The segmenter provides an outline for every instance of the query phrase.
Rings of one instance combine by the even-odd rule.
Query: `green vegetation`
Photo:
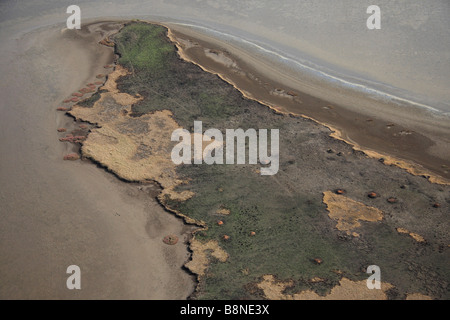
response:
[[[217,239],[230,256],[230,260],[225,263],[218,262],[212,264],[211,271],[214,276],[207,277],[202,298],[210,299],[221,297],[236,299],[251,297],[245,289],[248,284],[256,282],[262,274],[275,274],[281,279],[296,279],[298,288],[305,288],[308,279],[315,277],[323,277],[327,279],[327,286],[336,285],[340,278],[332,271],[340,269],[352,259],[352,252],[345,246],[339,246],[333,239],[313,230],[326,219],[320,197],[313,199],[304,194],[290,195],[276,186],[273,178],[262,177],[249,166],[242,166],[233,169],[233,166],[186,166],[180,170],[188,177],[195,177],[195,184],[184,187],[195,192],[196,196],[188,201],[179,203],[169,202],[169,205],[194,218],[206,221],[209,227],[208,231],[197,234],[197,240]],[[215,213],[221,207],[229,209],[231,213],[226,216]],[[314,264],[314,258],[323,258],[325,262],[321,265]],[[230,240],[224,242],[222,238],[225,234],[230,236]],[[217,225],[218,220],[224,221],[224,225]],[[316,287],[322,293],[324,288]],[[252,230],[255,234],[251,235]]]
[[[397,234],[395,227],[400,223],[412,229],[420,223],[425,215],[430,216],[427,207],[431,192],[439,192],[435,186],[431,186],[420,177],[412,177],[401,170],[384,166],[379,162],[352,151],[348,145],[330,138],[327,130],[306,119],[276,114],[258,103],[244,98],[239,92],[216,76],[205,72],[195,65],[182,61],[177,57],[175,48],[166,37],[164,27],[141,23],[131,23],[115,37],[116,49],[120,55],[119,62],[133,72],[117,81],[119,89],[130,94],[140,93],[145,99],[132,107],[133,115],[137,116],[159,110],[171,110],[176,121],[190,131],[194,120],[203,120],[203,128],[278,128],[280,132],[280,171],[274,176],[262,176],[256,171],[261,165],[185,165],[177,167],[179,176],[190,181],[188,185],[179,186],[179,190],[189,189],[196,195],[187,201],[179,202],[166,199],[166,205],[196,219],[205,221],[209,228],[196,234],[198,240],[215,239],[230,256],[227,262],[212,262],[195,298],[201,299],[222,299],[263,298],[255,286],[264,274],[274,274],[279,280],[293,280],[294,284],[287,293],[310,288],[324,295],[344,276],[354,280],[367,279],[364,268],[372,264],[380,265],[383,275],[382,279],[395,285],[397,291],[392,294],[392,298],[404,298],[405,292],[420,292],[448,298],[448,292],[444,289],[449,277],[442,253],[436,250],[439,239],[433,240],[433,229],[422,235],[434,242],[427,246],[418,244],[406,236]],[[322,191],[346,188],[350,198],[374,205],[386,212],[384,219],[376,223],[365,223],[357,230],[361,237],[349,236],[335,228],[336,222],[330,219],[322,200]],[[381,199],[368,200],[365,191],[375,189],[402,199],[401,206],[394,206]],[[215,213],[220,208],[230,209],[229,216]],[[431,226],[442,217],[435,214],[427,223]],[[414,187],[405,190],[398,187],[406,183]],[[310,282],[313,277],[324,278],[321,282]],[[314,263],[315,257],[324,260],[321,264]],[[417,280],[414,276],[419,272],[424,278]],[[225,234],[231,236],[227,242],[222,239]],[[331,148],[338,151],[332,154],[326,151]],[[224,225],[218,225],[217,220],[222,220]],[[336,155],[339,150],[344,156]]]
[[[139,69],[153,72],[162,70],[166,67],[167,55],[170,54],[174,54],[173,46],[165,40],[164,28],[158,27],[153,27],[149,28],[146,24],[137,23],[130,25],[119,34],[116,39],[120,56],[119,63],[130,69]]]

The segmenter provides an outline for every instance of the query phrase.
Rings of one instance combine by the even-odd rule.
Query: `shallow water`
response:
[[[161,240],[168,234],[188,235],[183,221],[167,213],[142,186],[123,183],[110,174],[85,161],[70,162],[62,160],[64,155],[75,151],[73,145],[57,141],[62,136],[55,129],[63,127],[69,132],[78,127],[72,119],[55,110],[70,94],[94,79],[96,73],[105,72],[104,65],[112,62],[113,51],[96,43],[101,39],[97,33],[74,36],[74,32],[61,32],[59,27],[47,27],[10,39],[3,39],[0,51],[0,71],[2,75],[0,89],[0,277],[0,299],[185,299],[194,289],[194,279],[181,268],[190,255],[183,244],[169,249]],[[66,287],[67,269],[71,264],[81,267],[81,290],[70,290]]]

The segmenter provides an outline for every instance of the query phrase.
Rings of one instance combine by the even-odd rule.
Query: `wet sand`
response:
[[[43,28],[3,41],[0,59],[0,66],[2,74],[0,132],[1,137],[0,188],[0,299],[185,299],[194,289],[194,279],[181,268],[189,257],[185,241],[190,230],[181,220],[163,210],[154,198],[157,191],[153,185],[125,184],[109,173],[87,161],[62,161],[63,156],[72,150],[72,144],[58,142],[57,128],[75,126],[73,119],[56,110],[66,98],[89,82],[95,81],[95,75],[104,71],[103,65],[113,62],[113,49],[96,44],[102,37],[116,29],[117,25],[85,24],[80,32],[69,30],[61,32],[61,25]],[[67,267],[74,264],[81,268],[81,290],[66,289]],[[177,245],[169,246],[161,241],[166,234],[176,234],[180,239]]]
[[[307,116],[330,128],[334,137],[344,140],[353,145],[355,149],[365,151],[368,155],[382,159],[387,164],[396,164],[414,174],[428,177],[431,181],[446,184],[450,183],[450,150],[449,145],[450,127],[448,119],[436,116],[421,110],[414,110],[409,106],[378,101],[366,96],[341,92],[319,83],[304,83],[303,79],[294,78],[277,65],[271,65],[232,44],[196,31],[191,28],[177,24],[166,24],[170,29],[170,35],[173,41],[177,42],[183,58],[199,65],[205,70],[215,73],[233,85],[249,98],[257,100],[281,112]],[[315,91],[314,95],[308,94]]]

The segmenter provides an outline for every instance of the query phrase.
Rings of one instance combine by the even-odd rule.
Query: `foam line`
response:
[[[292,63],[301,68],[309,71],[314,74],[318,74],[321,77],[327,79],[331,82],[336,82],[343,86],[352,88],[357,91],[360,91],[389,100],[395,100],[410,104],[411,105],[423,108],[436,113],[443,114],[442,110],[437,109],[431,106],[394,95],[372,88],[337,77],[325,72],[306,65],[294,59],[285,56],[275,51],[263,47],[253,42],[246,39],[205,27],[191,24],[177,22],[173,22],[172,24],[202,29],[211,33],[215,33],[224,37],[227,37],[249,45],[269,55],[275,56],[284,61]]]

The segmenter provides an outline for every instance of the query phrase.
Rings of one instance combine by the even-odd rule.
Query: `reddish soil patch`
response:
[[[66,160],[77,160],[81,157],[77,154],[75,153],[72,153],[65,155],[63,159]]]

